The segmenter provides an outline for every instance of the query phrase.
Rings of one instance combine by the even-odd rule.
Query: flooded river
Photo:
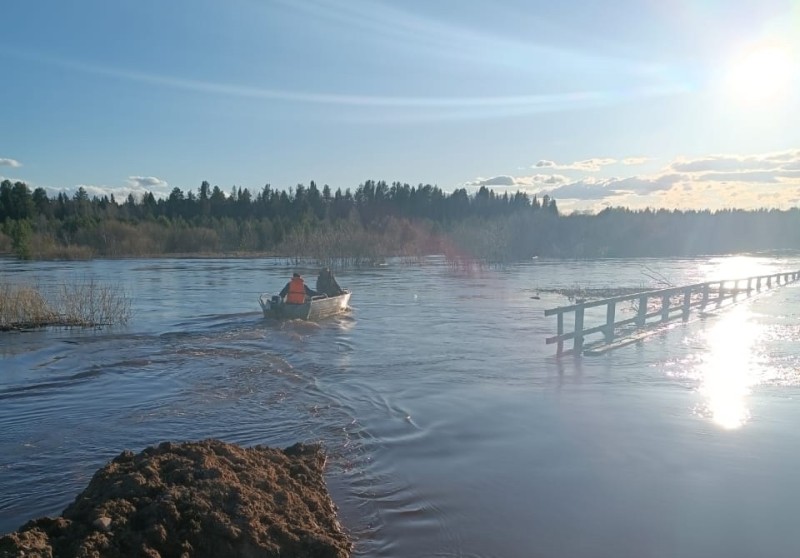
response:
[[[260,444],[282,447],[301,441],[322,441],[330,456],[327,480],[344,524],[355,538],[357,556],[438,557],[797,557],[800,541],[795,528],[800,488],[800,283],[783,287],[605,356],[555,359],[544,338],[555,333],[555,318],[544,318],[544,309],[568,303],[565,298],[539,289],[582,287],[650,287],[657,276],[679,284],[800,269],[800,258],[722,257],[674,260],[539,261],[470,273],[451,269],[441,260],[341,272],[337,280],[354,291],[351,314],[316,324],[264,320],[256,303],[260,292],[280,290],[294,269],[279,260],[133,260],[77,262],[0,262],[0,280],[50,286],[89,278],[123,287],[132,298],[133,318],[126,327],[95,330],[56,330],[0,334],[0,533],[14,530],[31,517],[59,513],[85,486],[95,470],[124,449],[140,450],[159,441],[216,438],[247,445]]]

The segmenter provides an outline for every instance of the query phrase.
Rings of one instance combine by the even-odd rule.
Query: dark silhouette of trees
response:
[[[299,184],[289,190],[277,190],[268,184],[255,193],[235,185],[227,196],[221,188],[204,180],[196,191],[174,188],[166,198],[157,198],[151,191],[140,197],[130,195],[120,204],[113,196],[90,197],[83,187],[71,197],[61,192],[51,199],[41,187],[31,192],[25,183],[5,180],[0,183],[0,245],[22,257],[132,256],[165,253],[257,252],[322,257],[322,252],[346,254],[348,244],[373,257],[397,254],[448,253],[490,261],[522,260],[533,256],[572,257],[681,256],[761,250],[800,248],[800,210],[761,210],[687,211],[609,208],[597,214],[560,215],[556,201],[545,194],[540,198],[521,192],[499,194],[483,185],[471,196],[464,187],[448,194],[433,185],[368,180],[352,190]]]

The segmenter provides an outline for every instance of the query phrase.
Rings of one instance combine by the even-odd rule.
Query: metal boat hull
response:
[[[315,321],[343,313],[349,309],[348,303],[352,294],[346,290],[342,295],[331,297],[315,297],[303,304],[288,304],[279,299],[276,302],[275,298],[263,293],[259,299],[259,302],[265,317],[279,319],[295,319]]]

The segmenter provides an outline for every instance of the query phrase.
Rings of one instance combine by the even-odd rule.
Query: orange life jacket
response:
[[[293,277],[290,282],[289,290],[285,301],[290,304],[303,304],[305,301],[305,291],[304,280],[300,277]]]

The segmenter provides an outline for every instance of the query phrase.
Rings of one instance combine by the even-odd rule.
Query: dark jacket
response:
[[[319,293],[323,293],[330,297],[340,295],[344,292],[338,284],[333,276],[332,272],[326,268],[321,271],[317,279],[316,288]]]

